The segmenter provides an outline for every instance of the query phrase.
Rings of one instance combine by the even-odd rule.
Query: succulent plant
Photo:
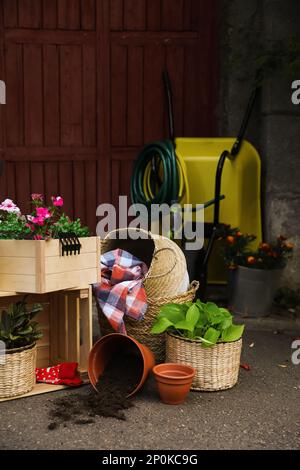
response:
[[[15,303],[10,304],[7,310],[2,311],[0,323],[0,339],[5,343],[6,349],[18,348],[30,345],[34,343],[43,336],[38,327],[38,322],[32,321],[33,318],[42,310],[42,306],[39,304],[28,305],[26,301],[27,295],[22,300]]]

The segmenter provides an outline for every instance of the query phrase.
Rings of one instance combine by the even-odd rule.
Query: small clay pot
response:
[[[174,405],[182,403],[185,399],[190,390],[191,385],[196,372],[196,371],[192,366],[176,363],[166,363],[157,365],[153,369],[153,373],[155,377],[158,391],[161,399],[164,403]]]
[[[143,363],[143,370],[138,382],[132,391],[127,395],[129,397],[135,394],[142,386],[146,380],[155,363],[154,355],[148,347],[140,343],[132,337],[117,333],[113,333],[102,337],[96,342],[90,352],[89,356],[88,373],[90,381],[95,390],[98,392],[96,385],[99,378],[103,372],[111,357],[116,352],[120,352],[120,361],[122,361],[122,352],[129,352],[136,355],[139,355]]]

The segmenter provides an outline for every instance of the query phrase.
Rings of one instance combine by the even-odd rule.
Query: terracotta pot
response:
[[[115,352],[120,351],[120,361],[122,361],[122,351],[131,352],[136,355],[136,354],[140,355],[141,359],[143,362],[143,371],[139,379],[139,381],[127,397],[134,395],[142,386],[146,380],[149,373],[155,364],[154,356],[150,349],[129,336],[117,333],[112,333],[100,338],[94,345],[90,352],[89,356],[88,373],[90,381],[95,390],[98,391],[96,384],[104,370],[111,357]]]
[[[176,363],[166,363],[157,365],[152,369],[155,377],[158,390],[161,400],[165,403],[174,405],[182,403],[185,399],[190,390],[191,385],[196,372],[194,368],[188,365]]]

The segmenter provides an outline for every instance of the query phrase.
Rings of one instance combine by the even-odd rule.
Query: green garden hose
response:
[[[186,170],[184,161],[176,155],[174,145],[171,140],[165,140],[163,141],[157,141],[149,144],[143,148],[136,161],[131,179],[130,191],[131,195],[131,199],[133,203],[140,203],[145,205],[149,208],[153,204],[159,204],[166,203],[170,205],[181,200],[184,194],[186,203],[189,199],[189,193]]]

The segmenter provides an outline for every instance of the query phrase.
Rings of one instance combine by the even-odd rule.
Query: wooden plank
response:
[[[85,44],[94,43],[96,38],[95,32],[89,31],[68,31],[67,35],[65,31],[57,30],[32,30],[10,29],[6,29],[4,33],[5,40],[12,43],[26,44],[30,44],[71,45],[78,45]]]
[[[58,170],[59,174],[59,194],[64,200],[64,211],[68,214],[70,218],[74,218],[73,199],[73,192],[72,169],[72,162],[64,161],[66,162],[60,162]]]
[[[123,5],[124,11],[124,30],[143,31],[146,29],[146,9],[145,0],[126,0]]]
[[[40,28],[42,23],[41,4],[41,0],[18,0],[18,10],[19,24],[19,28]]]
[[[92,284],[98,281],[98,269],[94,268],[87,268],[89,269],[75,270],[77,271],[55,274],[50,274],[46,276],[45,283],[45,292],[50,292],[57,291],[63,289],[63,290],[71,288],[71,287],[78,288],[86,286],[88,284]],[[17,290],[21,292],[23,291],[25,292],[27,291],[20,286]],[[9,290],[6,286],[3,290]],[[32,289],[29,291],[34,292]]]
[[[30,167],[29,163],[25,161],[26,162],[19,162],[16,173],[16,199],[15,201],[20,208],[22,213],[28,214],[30,210],[30,196],[31,192],[30,183]]]
[[[80,0],[60,0],[57,2],[58,14],[58,28],[66,30],[76,30],[80,29]]]
[[[42,61],[41,46],[37,45],[24,45],[24,109],[25,131],[25,145],[32,146],[39,145],[43,145],[43,105],[42,84],[43,80],[42,75]]]
[[[0,281],[0,288],[1,290],[9,292],[9,291],[14,292],[14,291],[28,293],[34,293],[36,289],[35,284],[36,277],[35,276],[20,274],[6,274],[5,276],[1,276]]]
[[[73,167],[73,182],[75,190],[74,193],[74,211],[76,215],[76,219],[78,216],[81,220],[85,220],[85,195],[87,191],[85,185],[84,162],[74,162]]]
[[[201,113],[200,104],[201,102],[199,94],[200,77],[199,77],[197,68],[195,66],[195,58],[198,52],[200,58],[199,47],[195,46],[185,47],[184,88],[184,108],[183,112],[184,122],[184,136],[198,136],[205,135],[205,122],[206,116]]]
[[[72,272],[73,270],[82,269],[87,269],[92,267],[96,267],[96,252],[92,253],[82,253],[77,256],[67,256],[61,257],[57,256],[47,257],[45,261],[45,272],[46,276],[49,274]],[[5,261],[8,262],[9,258],[4,259],[0,257],[0,273],[5,272],[4,270],[6,266]],[[25,265],[25,258],[20,258]],[[34,274],[34,270],[32,267],[31,270]],[[30,274],[31,272],[27,273]],[[80,256],[80,258],[77,257]]]
[[[80,300],[77,294],[69,294],[68,297],[68,334],[67,338],[68,342],[68,360],[72,362],[80,362]]]
[[[150,45],[144,48],[144,137],[145,143],[160,139],[165,138],[165,119],[164,94],[162,78],[162,73],[165,65],[164,48],[160,45]]]
[[[166,48],[166,67],[168,71],[172,87],[173,95],[174,120],[175,134],[177,136],[183,135],[183,104],[184,98],[183,94],[184,86],[183,88],[184,72],[184,48],[181,46],[170,46]]]
[[[30,165],[30,171],[31,185],[34,190],[34,192],[44,195],[45,186],[44,169],[44,164],[40,162],[31,162]]]
[[[45,196],[47,201],[50,201],[51,196],[54,196],[59,195],[58,184],[58,164],[55,162],[48,162],[44,163],[46,179],[45,177]]]
[[[93,235],[96,229],[96,220],[97,198],[97,164],[94,160],[94,162],[85,162],[85,187],[89,188],[85,195],[85,203],[86,223],[90,230]]]
[[[84,30],[95,30],[95,26],[96,10],[95,0],[81,0],[81,28]]]
[[[167,31],[181,31],[183,28],[183,24],[184,0],[162,0],[162,14],[161,29]]]
[[[1,276],[5,276],[7,274],[15,274],[17,273],[29,275],[35,275],[35,265],[33,262],[33,258],[27,257],[22,257],[18,258],[16,257],[12,258],[7,256],[0,256],[0,272]]]
[[[4,28],[16,28],[18,25],[18,9],[17,0],[3,0],[3,10],[4,24]]]
[[[88,298],[82,299],[79,300],[80,304],[80,356],[79,367],[80,371],[86,371],[88,367],[88,361],[89,353],[92,347],[92,296],[91,287],[89,287],[89,293]]]
[[[97,142],[97,138],[96,134],[97,130],[97,113],[96,104],[97,106],[96,97],[96,79],[97,75],[96,70],[96,51],[94,46],[87,45],[82,47],[83,73],[83,83],[82,81],[83,89],[82,91],[83,95],[83,145],[91,147],[96,146]]]
[[[36,279],[35,284],[35,292],[41,292],[41,293],[46,291],[46,286],[45,265],[45,253],[46,249],[45,247],[46,243],[36,243],[35,264],[35,275]]]
[[[60,51],[60,77],[61,113],[61,146],[73,146],[82,145],[82,94],[81,71],[82,64],[81,61],[81,47],[77,46],[61,46]]]
[[[110,10],[110,29],[113,31],[122,31],[123,29],[123,0],[110,0],[109,4]]]
[[[160,31],[161,27],[161,0],[151,0],[151,2],[147,2],[147,30],[150,31]]]
[[[6,44],[5,49],[5,59],[6,81],[6,142],[7,146],[19,146],[23,145],[24,137],[23,114],[23,69],[22,46],[13,44]]]
[[[110,92],[111,94],[110,85],[111,81],[110,72],[110,36],[109,13],[110,1],[104,0],[97,3],[97,18],[96,22],[97,40],[96,56],[99,64],[106,64],[101,73],[97,73],[97,112],[98,116],[97,129],[97,143],[99,158],[97,162],[97,203],[111,200],[111,176],[110,153]]]
[[[143,47],[128,47],[128,79],[127,83],[128,88],[127,92],[128,96],[127,127],[127,145],[132,146],[142,146],[144,141],[143,136],[143,100]]]
[[[58,364],[62,362],[68,361],[68,336],[69,332],[68,327],[68,296],[63,292],[59,292],[57,295],[57,310],[52,310],[51,315],[53,319],[52,323],[53,327],[55,322],[56,327],[52,328],[51,339],[51,348],[50,346],[51,360],[52,364]],[[52,339],[56,330],[57,340],[55,346],[55,350],[52,346]]]
[[[44,113],[44,132],[45,146],[58,146],[60,139],[60,127],[59,92],[59,54],[57,46],[53,45],[45,45],[43,48],[43,76],[44,80],[43,87]]]
[[[127,100],[127,48],[120,46],[111,46],[111,110],[110,108],[111,115],[111,119],[110,123],[111,127],[111,146],[122,146],[126,144],[126,122]]]
[[[42,0],[43,21],[43,28],[48,29],[56,29],[57,23],[57,0]]]
[[[5,174],[1,177],[5,178],[6,182],[6,197],[10,198],[15,201],[16,199],[16,179],[15,164],[12,162],[7,162],[9,161],[5,162]]]

